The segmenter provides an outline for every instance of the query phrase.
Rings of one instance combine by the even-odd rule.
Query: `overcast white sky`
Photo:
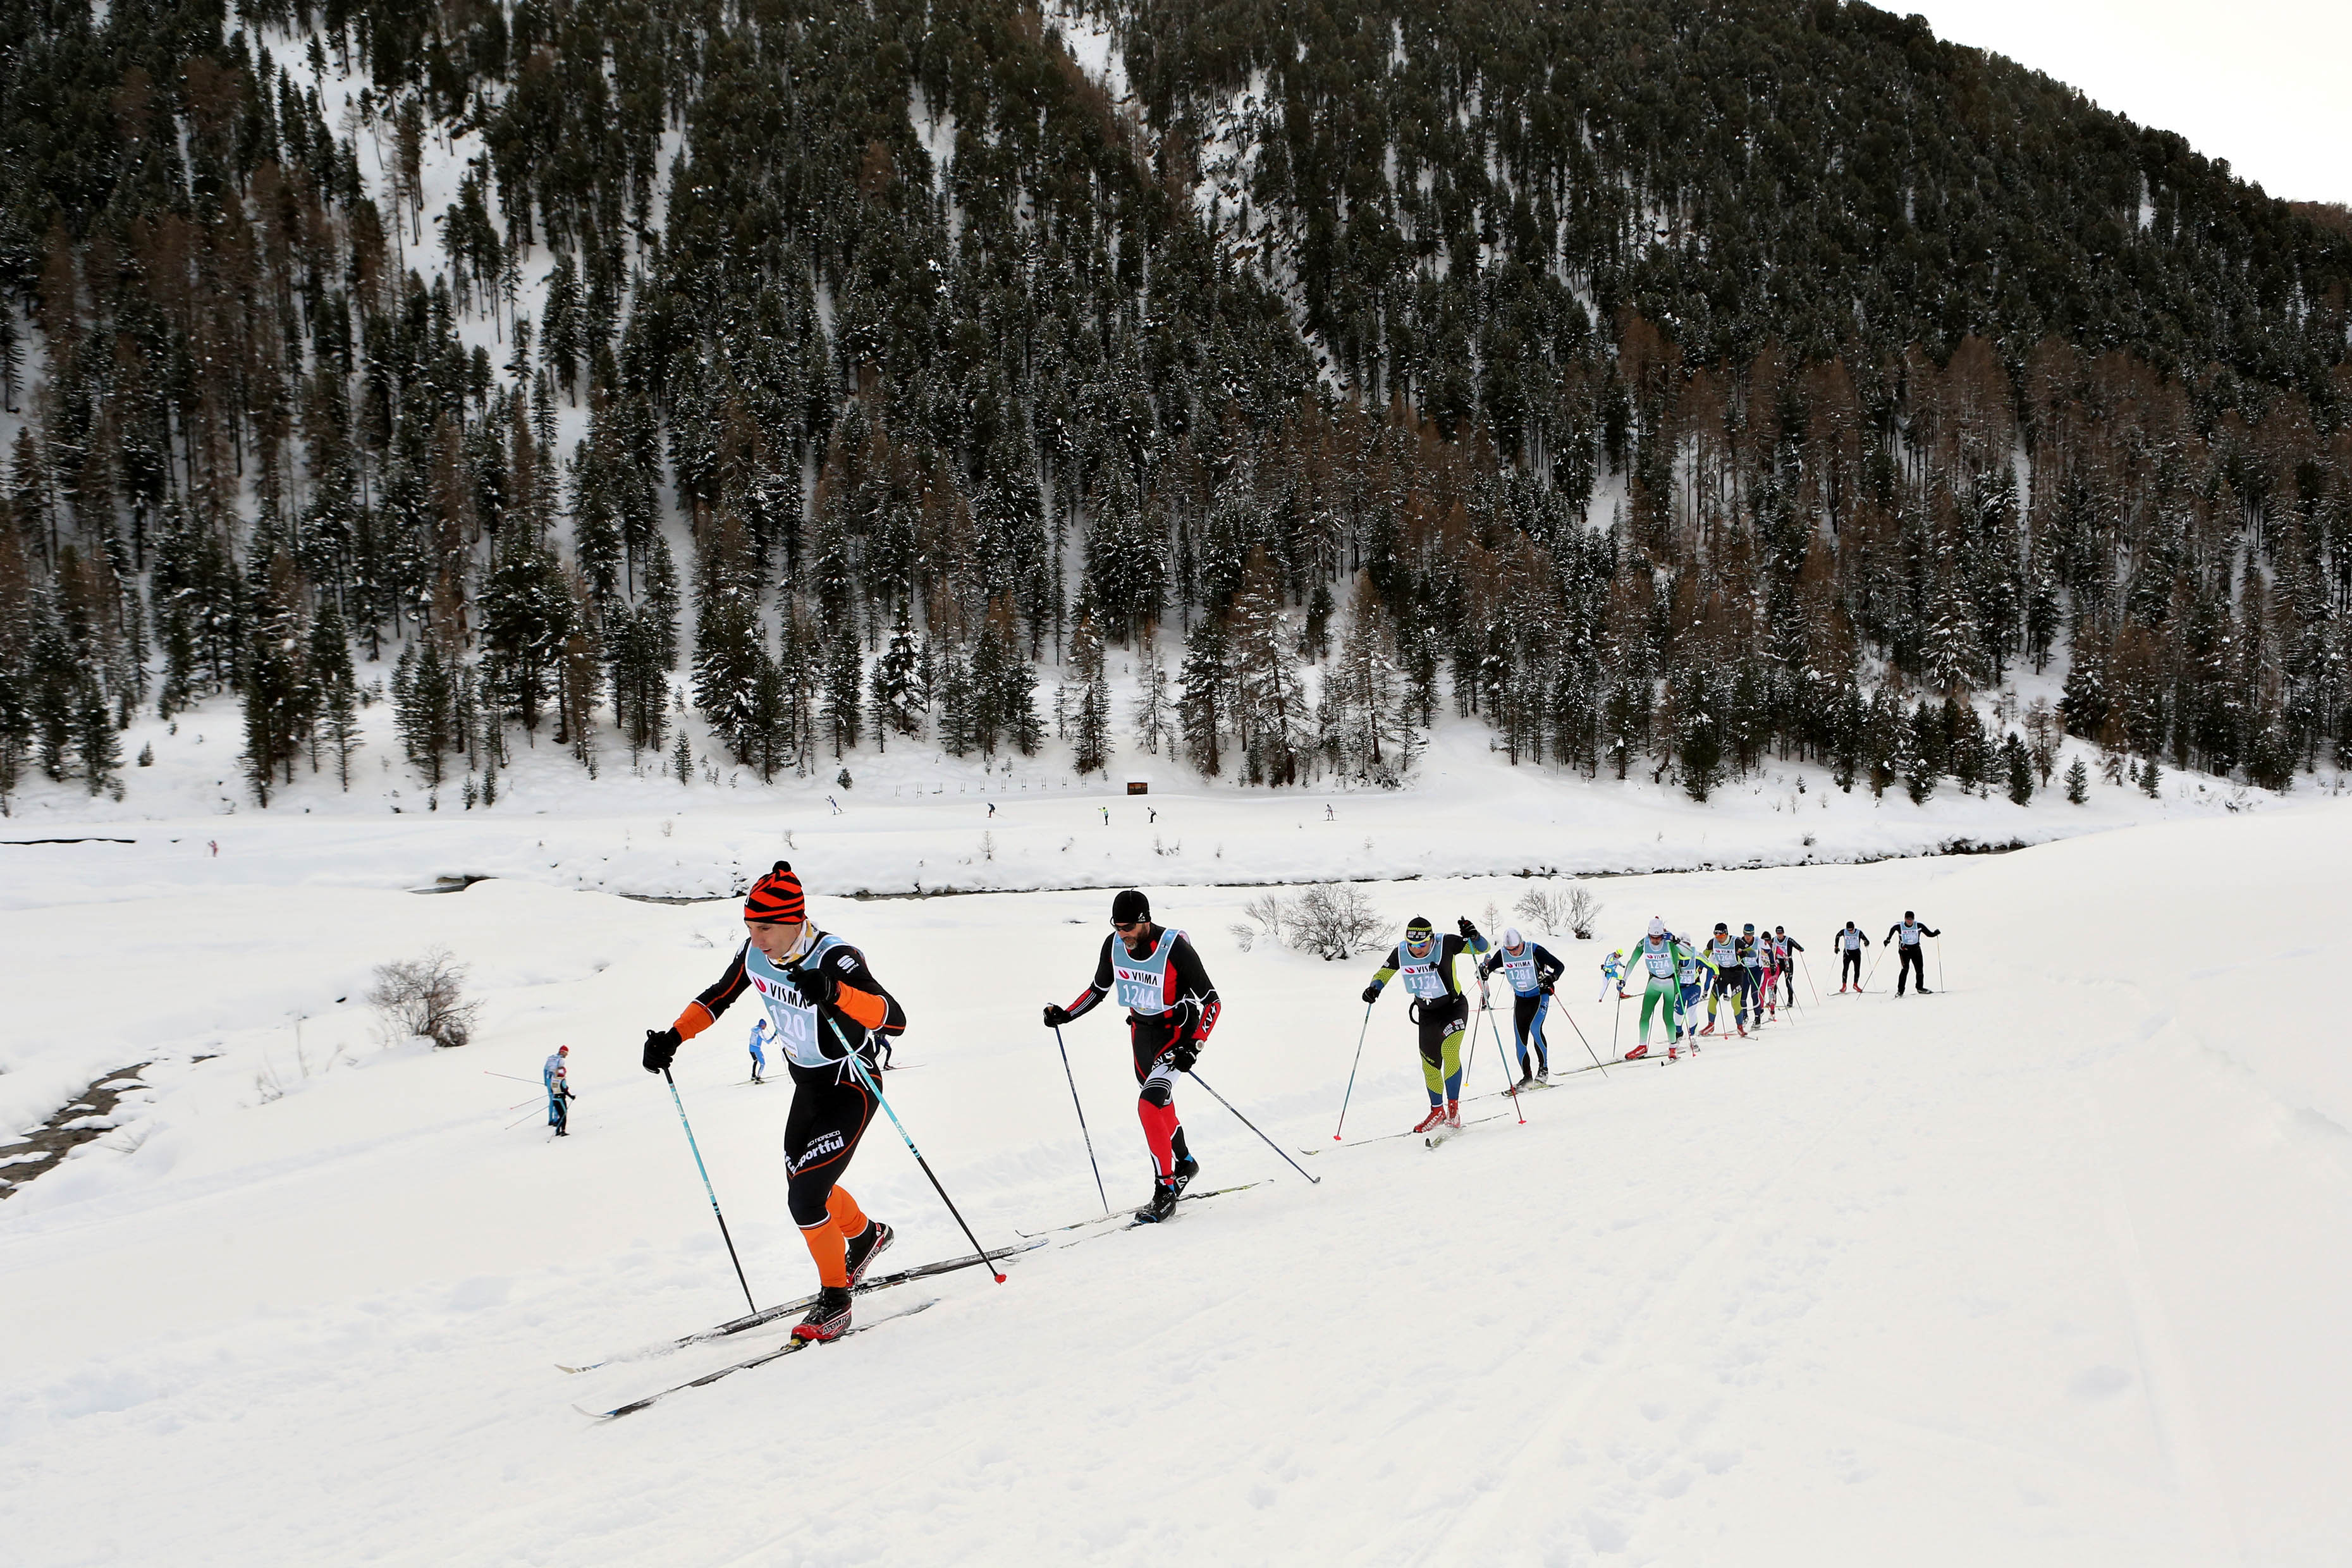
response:
[[[2232,171],[2286,199],[2352,203],[2352,0],[1879,0],[1882,9],[1925,15],[1939,37],[2000,53],[2081,89],[2100,106],[2149,125],[2179,132],[2202,153],[2230,161]]]

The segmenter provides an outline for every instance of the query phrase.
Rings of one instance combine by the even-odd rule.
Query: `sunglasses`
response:
[[[1112,924],[1115,930],[1122,932],[1143,929],[1149,924],[1149,921],[1112,921]]]

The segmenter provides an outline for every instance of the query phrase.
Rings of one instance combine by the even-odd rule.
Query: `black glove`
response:
[[[1197,1061],[1199,1054],[1199,1045],[1196,1041],[1185,1040],[1177,1043],[1171,1053],[1171,1060],[1177,1071],[1189,1073]]]
[[[797,989],[811,1006],[820,1008],[831,1007],[836,1004],[840,986],[839,976],[825,968],[811,969],[796,967],[792,972],[792,977]]]
[[[681,1037],[674,1026],[657,1031],[648,1029],[646,1034],[643,1059],[644,1069],[650,1073],[661,1073],[668,1070],[682,1042]]]
[[[1362,994],[1362,999],[1368,1005],[1376,1003],[1381,992],[1381,987],[1377,982],[1368,985]]]
[[[1540,984],[1539,989],[1540,994],[1547,996],[1554,994],[1554,987],[1552,982],[1545,982]]]
[[[1048,1004],[1043,1009],[1044,1025],[1049,1027],[1058,1027],[1073,1021],[1074,1016],[1063,1005]]]
[[[1460,934],[1466,941],[1474,941],[1480,940],[1480,934],[1475,923],[1468,917],[1462,917],[1457,922]]]

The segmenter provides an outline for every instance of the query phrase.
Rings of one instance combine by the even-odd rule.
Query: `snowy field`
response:
[[[1559,784],[1413,838],[1446,808],[1443,789],[1339,800],[1154,797],[1187,859],[1157,878],[1139,801],[1005,798],[993,831],[1045,857],[1096,813],[1089,883],[1139,877],[1200,944],[1227,1007],[1201,1071],[1324,1180],[1311,1187],[1195,1087],[1178,1097],[1208,1188],[1255,1181],[1155,1230],[1068,1233],[1011,1264],[1004,1286],[968,1270],[867,1298],[863,1319],[935,1300],[926,1311],[601,1426],[582,1415],[782,1342],[785,1328],[572,1376],[555,1369],[722,1321],[742,1306],[667,1096],[636,1067],[637,1039],[718,973],[740,930],[731,903],[660,905],[576,889],[587,854],[624,828],[553,814],[548,840],[520,814],[124,822],[133,843],[4,848],[12,1019],[0,1122],[30,1127],[109,1070],[152,1060],[113,1130],[0,1205],[0,1554],[12,1563],[2341,1563],[2351,1531],[2352,1063],[2323,1022],[2324,977],[2352,972],[2347,805],[2290,796],[2250,816],[2195,811],[2005,855],[1608,878],[1600,942],[1559,942],[1569,1013],[1606,1055],[1614,1026],[1594,966],[1658,911],[1679,928],[1781,922],[1809,946],[1820,1002],[1691,1060],[1574,1076],[1435,1151],[1396,1138],[1425,1103],[1400,999],[1376,1012],[1344,1144],[1330,1140],[1371,960],[1335,966],[1228,934],[1258,877],[1363,872],[1303,837],[1434,846],[1423,879],[1366,886],[1388,918],[1508,915],[1519,878],[1441,879],[1475,829],[1518,810],[1529,856],[1631,855],[1651,809],[1685,865],[1700,832],[1724,839],[1719,864],[1795,858],[1765,804],[1706,812],[1631,791],[1590,830]],[[982,820],[898,817],[861,780],[845,817],[796,813],[817,919],[865,946],[913,1018],[887,1092],[990,1246],[1097,1208],[1059,1060],[1036,1009],[1079,988],[1105,928],[1099,890],[847,900],[826,879],[978,844]],[[805,1295],[814,1271],[784,1210],[778,1140],[789,1088],[747,1086],[740,1007],[680,1057],[679,1084],[759,1300]],[[486,1005],[477,1045],[440,1054],[379,1044],[362,1000],[372,965],[439,942],[467,963]],[[1836,996],[1828,933],[1851,916],[1876,940],[1906,907],[1939,928],[1948,987],[1927,1000]],[[1100,1014],[1066,1031],[1114,1205],[1149,1193],[1120,1029]],[[881,1268],[952,1256],[961,1239],[886,1122],[866,1141],[847,1184],[901,1235]],[[764,865],[783,829],[752,811],[712,813],[709,788],[661,843],[680,866]],[[551,1143],[530,1103],[541,1058],[572,1044],[576,1136]],[[485,868],[502,875],[446,898],[402,889]],[[1470,1091],[1496,1089],[1495,1043],[1482,1035]],[[659,819],[625,824],[650,871]],[[1221,837],[1231,878],[1192,862]],[[1562,1018],[1554,1062],[1586,1059]]]

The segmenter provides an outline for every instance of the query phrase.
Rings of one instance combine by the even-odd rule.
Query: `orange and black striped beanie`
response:
[[[772,870],[755,882],[745,898],[744,920],[760,923],[793,923],[805,920],[805,902],[803,886],[787,861],[775,862]]]

